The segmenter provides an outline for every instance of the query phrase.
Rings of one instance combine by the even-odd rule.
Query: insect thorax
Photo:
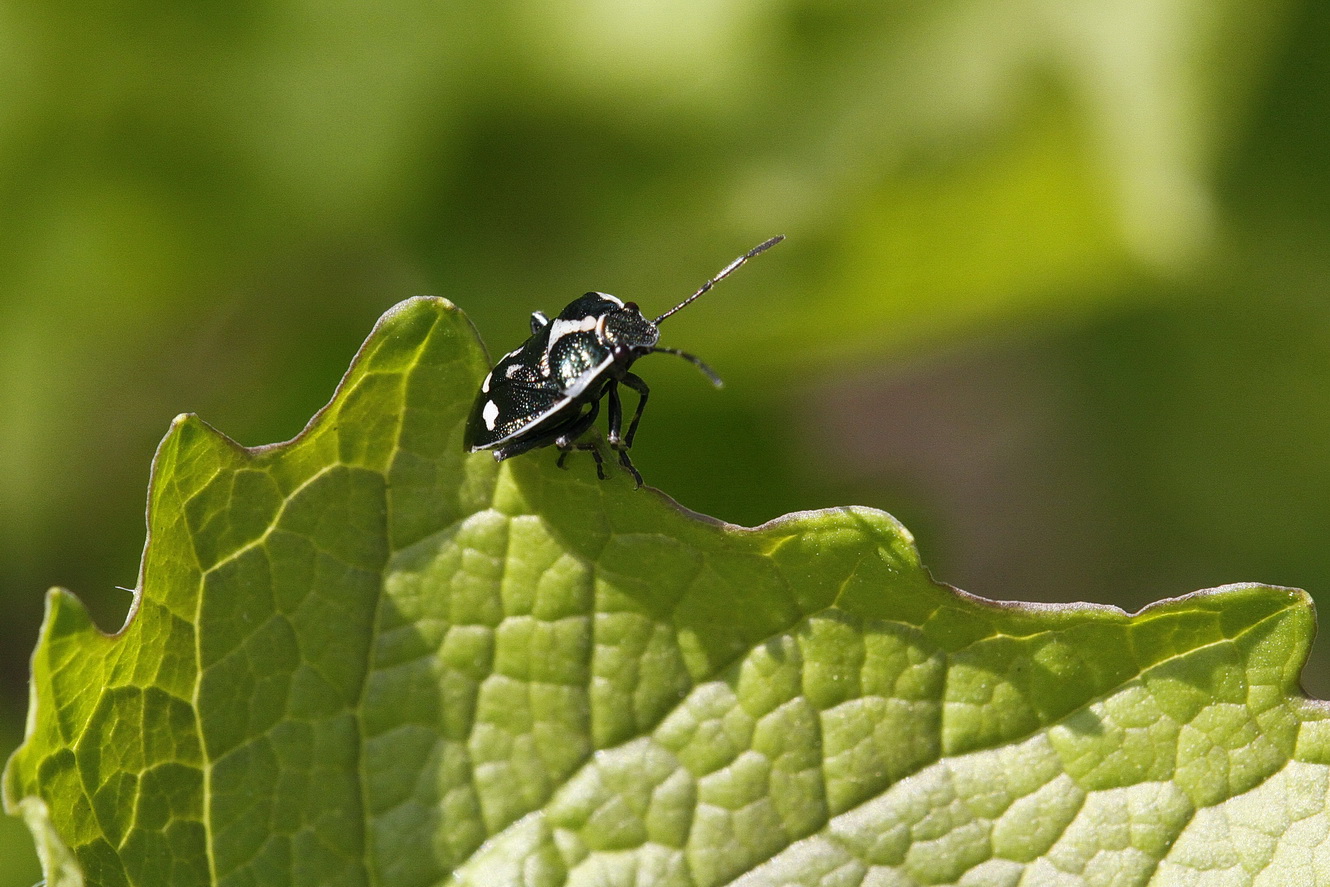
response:
[[[545,359],[550,373],[565,391],[584,390],[590,380],[588,374],[600,374],[606,361],[611,360],[623,369],[658,341],[658,330],[632,303],[624,304],[615,297],[600,293],[589,293],[568,306],[548,327]]]

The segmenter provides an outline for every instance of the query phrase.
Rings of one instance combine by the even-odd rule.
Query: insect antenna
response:
[[[723,388],[723,381],[710,367],[697,357],[681,350],[665,347],[652,347],[649,353],[662,353],[671,354],[683,358],[694,365],[709,378],[713,385],[717,388]]]
[[[716,284],[728,276],[750,259],[761,253],[780,242],[784,239],[784,235],[778,235],[763,242],[732,262],[688,298],[655,319],[651,322],[658,325],[665,319],[682,309],[712,288]],[[713,381],[720,381],[708,370],[703,370],[713,377]],[[694,358],[690,358],[701,367],[705,366]]]

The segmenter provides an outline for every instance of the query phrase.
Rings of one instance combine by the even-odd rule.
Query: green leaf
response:
[[[1132,617],[1107,606],[996,605],[934,582],[921,566],[908,533],[884,513],[855,507],[797,514],[748,530],[693,515],[620,473],[599,483],[587,457],[561,473],[544,450],[503,464],[461,452],[461,428],[488,360],[466,319],[446,301],[421,299],[400,304],[374,330],[331,404],[290,444],[244,450],[193,417],[178,418],[155,458],[140,594],[125,629],[102,636],[73,596],[54,590],[36,654],[28,737],[5,771],[6,808],[24,815],[37,838],[51,885],[676,885],[1330,883],[1330,734],[1323,705],[1300,698],[1295,683],[1314,625],[1302,591],[1236,585],[1157,604]]]

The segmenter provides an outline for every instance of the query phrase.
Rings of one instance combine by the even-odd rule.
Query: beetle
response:
[[[497,462],[552,444],[561,450],[557,463],[562,469],[571,450],[589,450],[594,456],[598,478],[605,480],[603,458],[595,441],[578,441],[598,417],[602,399],[608,399],[608,443],[639,488],[643,479],[628,455],[650,393],[646,382],[629,370],[637,359],[651,353],[675,354],[698,367],[719,388],[722,380],[696,356],[676,349],[657,346],[660,324],[698,298],[749,260],[785,239],[782,235],[768,239],[733,261],[688,298],[653,320],[647,320],[637,305],[602,292],[588,292],[565,307],[553,320],[539,310],[531,314],[531,334],[524,344],[502,357],[482,382],[466,423],[463,445],[468,452],[490,450]],[[623,413],[618,386],[623,385],[638,393],[638,402],[626,434],[621,434]]]

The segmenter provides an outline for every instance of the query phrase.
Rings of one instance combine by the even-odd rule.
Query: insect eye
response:
[[[624,309],[631,312],[637,313],[641,314],[639,306],[635,302],[629,301],[624,304]]]

